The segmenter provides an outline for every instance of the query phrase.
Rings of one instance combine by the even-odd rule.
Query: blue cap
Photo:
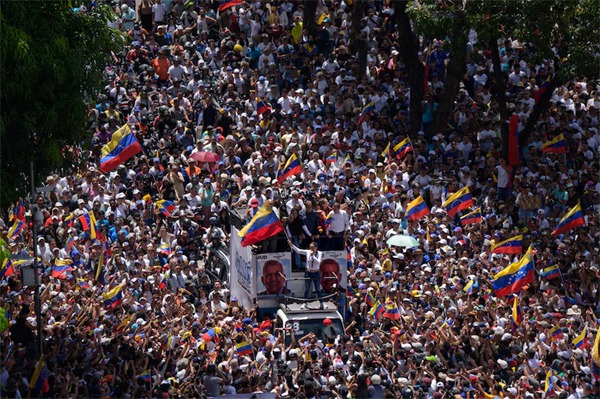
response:
[[[246,325],[248,325],[252,324],[252,319],[250,318],[244,318],[242,322]]]

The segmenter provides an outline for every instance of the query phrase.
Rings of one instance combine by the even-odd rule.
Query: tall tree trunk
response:
[[[452,52],[447,66],[446,79],[443,94],[437,111],[434,120],[433,135],[445,132],[448,123],[453,113],[454,105],[466,68],[468,27],[464,23],[463,18],[457,18],[457,28],[461,30],[455,34],[450,36],[455,38],[455,42],[451,43]]]
[[[508,139],[510,114],[506,104],[506,84],[502,73],[500,56],[496,37],[491,37],[488,43],[488,46],[491,51],[491,56],[493,65],[492,86],[492,95],[498,104],[501,120],[502,156],[504,159],[508,159]]]
[[[404,1],[393,2],[394,13],[398,26],[398,51],[401,59],[407,69],[410,85],[410,102],[409,131],[415,134],[420,130],[422,119],[422,102],[425,94],[424,79],[425,67],[418,56],[419,49],[418,40],[412,29],[409,17],[406,12],[409,1]]]
[[[363,79],[366,73],[367,61],[367,41],[361,31],[361,21],[366,14],[367,6],[367,0],[356,0],[353,5],[351,10],[352,18],[352,27],[351,34],[352,38],[349,47],[352,54],[358,54],[359,76],[356,77],[359,81]]]
[[[303,0],[304,11],[303,20],[303,26],[307,29],[310,34],[314,35],[316,32],[316,12],[318,4],[316,0]]]

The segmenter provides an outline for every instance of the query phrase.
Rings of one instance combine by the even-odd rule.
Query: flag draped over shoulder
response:
[[[242,246],[245,247],[267,239],[283,231],[283,225],[269,203],[267,201],[253,217],[251,221],[238,232],[238,236],[242,238]]]
[[[142,148],[135,135],[131,130],[128,124],[126,124],[113,133],[111,141],[101,148],[100,169],[102,173],[107,173],[113,170],[125,162],[138,153],[142,152]]]

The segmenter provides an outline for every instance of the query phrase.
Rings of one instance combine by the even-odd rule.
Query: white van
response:
[[[326,342],[326,336],[333,336],[344,335],[344,325],[342,317],[333,303],[324,303],[323,309],[301,309],[301,304],[281,304],[280,308],[277,312],[277,325],[283,327],[285,332],[285,342],[288,346],[291,341],[291,334],[293,333],[297,341],[304,336],[310,333],[314,333],[322,342]],[[326,319],[331,320],[331,324],[323,324]]]

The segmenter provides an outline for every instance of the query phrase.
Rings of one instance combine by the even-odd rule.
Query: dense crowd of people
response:
[[[106,87],[88,109],[91,146],[66,148],[66,172],[47,176],[44,192],[16,207],[2,218],[2,232],[12,255],[37,253],[41,266],[41,316],[43,335],[43,367],[37,372],[36,320],[31,286],[23,288],[15,262],[14,274],[2,271],[0,304],[10,325],[1,336],[0,397],[105,398],[200,398],[230,394],[274,393],[278,398],[542,398],[553,386],[553,397],[579,399],[598,397],[600,390],[591,366],[592,350],[600,317],[600,201],[598,111],[600,107],[599,84],[578,76],[557,89],[522,152],[521,164],[514,166],[502,158],[501,118],[487,82],[492,66],[488,51],[470,35],[467,69],[448,129],[440,134],[432,130],[451,54],[441,39],[432,42],[421,132],[408,131],[409,84],[387,2],[371,2],[360,28],[369,46],[367,71],[361,71],[351,48],[352,1],[322,1],[317,7],[318,26],[312,33],[303,26],[303,2],[284,0],[268,2],[144,0],[120,2],[112,27],[123,31],[128,43],[105,67]],[[350,252],[345,335],[321,337],[312,334],[287,344],[281,326],[259,315],[258,309],[240,306],[226,284],[205,271],[204,258],[215,239],[227,248],[230,231],[229,209],[241,209],[247,221],[268,201],[275,208],[297,248],[340,246]],[[509,39],[499,44],[509,106],[523,128],[535,104],[535,95],[553,68],[552,60],[536,66],[528,57],[527,47]],[[535,280],[510,297],[497,297],[492,290],[494,275],[520,258],[530,245],[534,251]],[[144,150],[108,174],[100,172],[103,145],[126,123],[135,134]],[[447,198],[468,185],[476,206],[451,218],[443,205]],[[557,236],[551,234],[563,216],[579,203],[586,223]],[[376,317],[365,299],[366,294],[398,309],[399,317]],[[493,254],[494,244],[522,234],[522,253]],[[419,219],[407,220],[406,205],[421,195],[431,212]],[[301,160],[302,172],[281,182],[277,175],[292,155]],[[413,236],[420,244],[412,249],[386,245],[387,240],[397,234]],[[544,143],[563,133],[567,154],[544,152]],[[383,150],[409,138],[414,149],[399,157]],[[32,241],[33,206],[44,213],[37,242]],[[459,217],[479,206],[483,220],[463,226]],[[7,233],[21,216],[26,226],[12,236]],[[235,345],[248,342],[252,349],[242,354]],[[512,320],[517,300],[523,321]],[[172,201],[176,209],[165,209],[160,200]],[[559,272],[549,276],[543,271],[554,265]],[[332,209],[337,217],[326,223]]]

